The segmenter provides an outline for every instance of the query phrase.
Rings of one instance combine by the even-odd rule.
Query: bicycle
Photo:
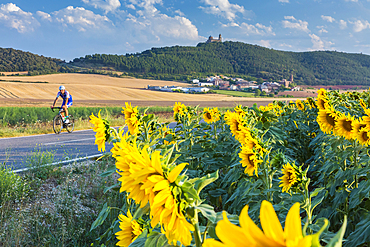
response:
[[[59,109],[59,113],[54,117],[53,122],[53,129],[55,133],[56,134],[60,134],[63,128],[64,128],[70,133],[72,133],[74,129],[74,119],[72,115],[69,115],[67,119],[70,121],[67,123],[64,122],[61,113],[64,112],[63,108],[59,107],[53,107],[52,110],[54,113],[54,109]]]

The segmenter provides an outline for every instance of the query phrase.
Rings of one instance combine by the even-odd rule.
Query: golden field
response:
[[[274,98],[245,98],[214,94],[189,94],[165,92],[146,90],[147,85],[160,86],[171,85],[187,87],[192,85],[180,82],[141,79],[131,78],[119,78],[93,74],[78,74],[68,73],[66,74],[57,74],[34,76],[0,76],[0,106],[47,106],[51,104],[55,98],[60,85],[64,85],[73,97],[74,105],[77,106],[122,106],[126,102],[133,102],[133,105],[146,106],[172,106],[176,101],[186,102],[190,105],[196,105],[213,107],[214,106],[234,106],[239,103],[250,106],[257,102],[258,105],[270,103]],[[291,98],[286,100],[293,100]],[[279,100],[285,100],[280,98]]]

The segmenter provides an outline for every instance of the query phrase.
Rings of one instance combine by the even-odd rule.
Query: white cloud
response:
[[[230,22],[232,23],[224,24],[221,26],[225,28],[233,27],[240,28],[240,32],[242,32],[244,36],[245,35],[249,36],[250,35],[257,35],[266,36],[270,35],[275,36],[275,34],[271,26],[265,26],[262,24],[258,23],[255,25],[244,23],[239,24],[234,22]]]
[[[99,8],[104,10],[105,12],[106,13],[114,11],[121,6],[121,4],[119,0],[82,0],[84,3],[92,6],[95,8]]]
[[[232,4],[227,0],[203,0],[201,1],[208,5],[207,7],[200,6],[199,8],[203,10],[206,13],[220,16],[230,21],[233,21],[236,17],[238,13],[244,14],[246,12],[245,11],[244,7],[236,4]]]
[[[310,32],[310,30],[308,28],[308,22],[300,20],[295,19],[293,16],[284,16],[285,20],[282,21],[283,27],[286,28],[295,29],[306,32]],[[291,22],[287,20],[292,20],[292,22]]]
[[[334,46],[334,43],[329,41],[324,41],[318,36],[314,34],[309,34],[311,41],[313,45],[311,49],[314,50],[319,50],[330,49],[333,44]]]
[[[185,15],[181,10],[177,10],[173,12],[175,12],[175,13],[181,16],[185,16]]]
[[[289,0],[279,0],[279,2],[284,3],[289,3]]]
[[[74,8],[73,6],[69,6],[65,8],[51,13],[52,18],[57,22],[61,23],[65,27],[71,27],[75,28],[80,31],[85,31],[88,29],[106,29],[112,25],[111,21],[105,16],[98,15],[89,10],[79,7]]]
[[[259,44],[261,46],[269,48],[271,47],[270,41],[266,40],[261,40],[256,43]]]
[[[347,22],[343,20],[341,20],[340,19],[339,24],[340,29],[344,29],[347,28]]]
[[[6,4],[1,4],[0,7],[0,23],[3,23],[5,26],[16,29],[19,33],[24,33],[30,31],[34,31],[34,29],[40,25],[38,21],[34,18],[32,13],[24,11],[14,4],[12,3],[8,3]]]
[[[331,23],[335,21],[336,20],[332,17],[330,16],[326,16],[322,15],[321,16],[322,19]]]
[[[39,16],[44,20],[52,21],[51,15],[47,13],[40,11],[38,11],[36,12],[38,16]]]
[[[284,43],[279,45],[281,47],[285,47],[292,48],[292,45],[291,45]]]
[[[315,50],[323,50],[324,48],[324,43],[317,35],[313,34],[309,34],[310,38],[311,36],[311,41],[313,44],[313,45],[312,49]]]
[[[132,4],[128,4],[130,5],[126,5],[126,7],[134,10],[136,9],[134,5]]]
[[[328,33],[328,32],[325,28],[325,26],[317,26],[318,29],[320,29],[319,32],[320,34],[324,33]]]
[[[165,40],[176,39],[183,41],[196,40],[200,39],[197,28],[190,20],[183,16],[184,14],[180,11],[174,11],[175,17],[160,13],[160,11],[155,8],[154,4],[162,4],[162,0],[130,0],[130,2],[134,7],[136,11],[136,14],[129,14],[122,25],[125,30],[129,35],[133,36],[136,41],[142,43],[157,41],[165,42]]]
[[[358,2],[358,0],[344,0],[347,2]]]
[[[295,20],[297,19],[293,16],[284,16],[284,19],[289,20]]]
[[[349,22],[354,25],[353,28],[354,32],[361,32],[361,31],[370,27],[370,23],[368,21],[364,21],[358,20],[354,22]]]

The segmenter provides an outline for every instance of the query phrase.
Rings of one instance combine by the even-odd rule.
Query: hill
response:
[[[69,65],[87,68],[94,68],[109,67],[115,70],[129,73],[134,76],[141,76],[158,79],[187,79],[208,74],[221,74],[257,77],[274,81],[289,78],[292,73],[297,84],[318,85],[339,85],[343,84],[362,85],[370,85],[370,56],[361,54],[352,54],[333,51],[293,52],[280,51],[240,42],[224,42],[222,43],[200,43],[195,47],[176,46],[150,49],[140,53],[121,55],[96,54],[74,59]]]
[[[44,74],[48,74],[57,72],[61,72],[65,70],[65,67],[60,66],[66,62],[59,59],[51,58],[37,55],[32,53],[14,49],[12,48],[0,48],[0,72],[15,72],[28,71],[28,75]]]

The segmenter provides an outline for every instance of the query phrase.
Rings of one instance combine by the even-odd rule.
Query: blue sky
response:
[[[0,47],[18,49],[50,57],[58,58],[69,61],[75,58],[95,53],[116,54],[134,53],[155,47],[173,46],[177,45],[192,46],[205,41],[211,35],[215,37],[222,33],[223,40],[236,41],[259,45],[277,50],[294,51],[333,50],[345,52],[370,54],[370,0],[255,0],[88,0],[32,0],[16,0],[4,1],[0,0]]]

